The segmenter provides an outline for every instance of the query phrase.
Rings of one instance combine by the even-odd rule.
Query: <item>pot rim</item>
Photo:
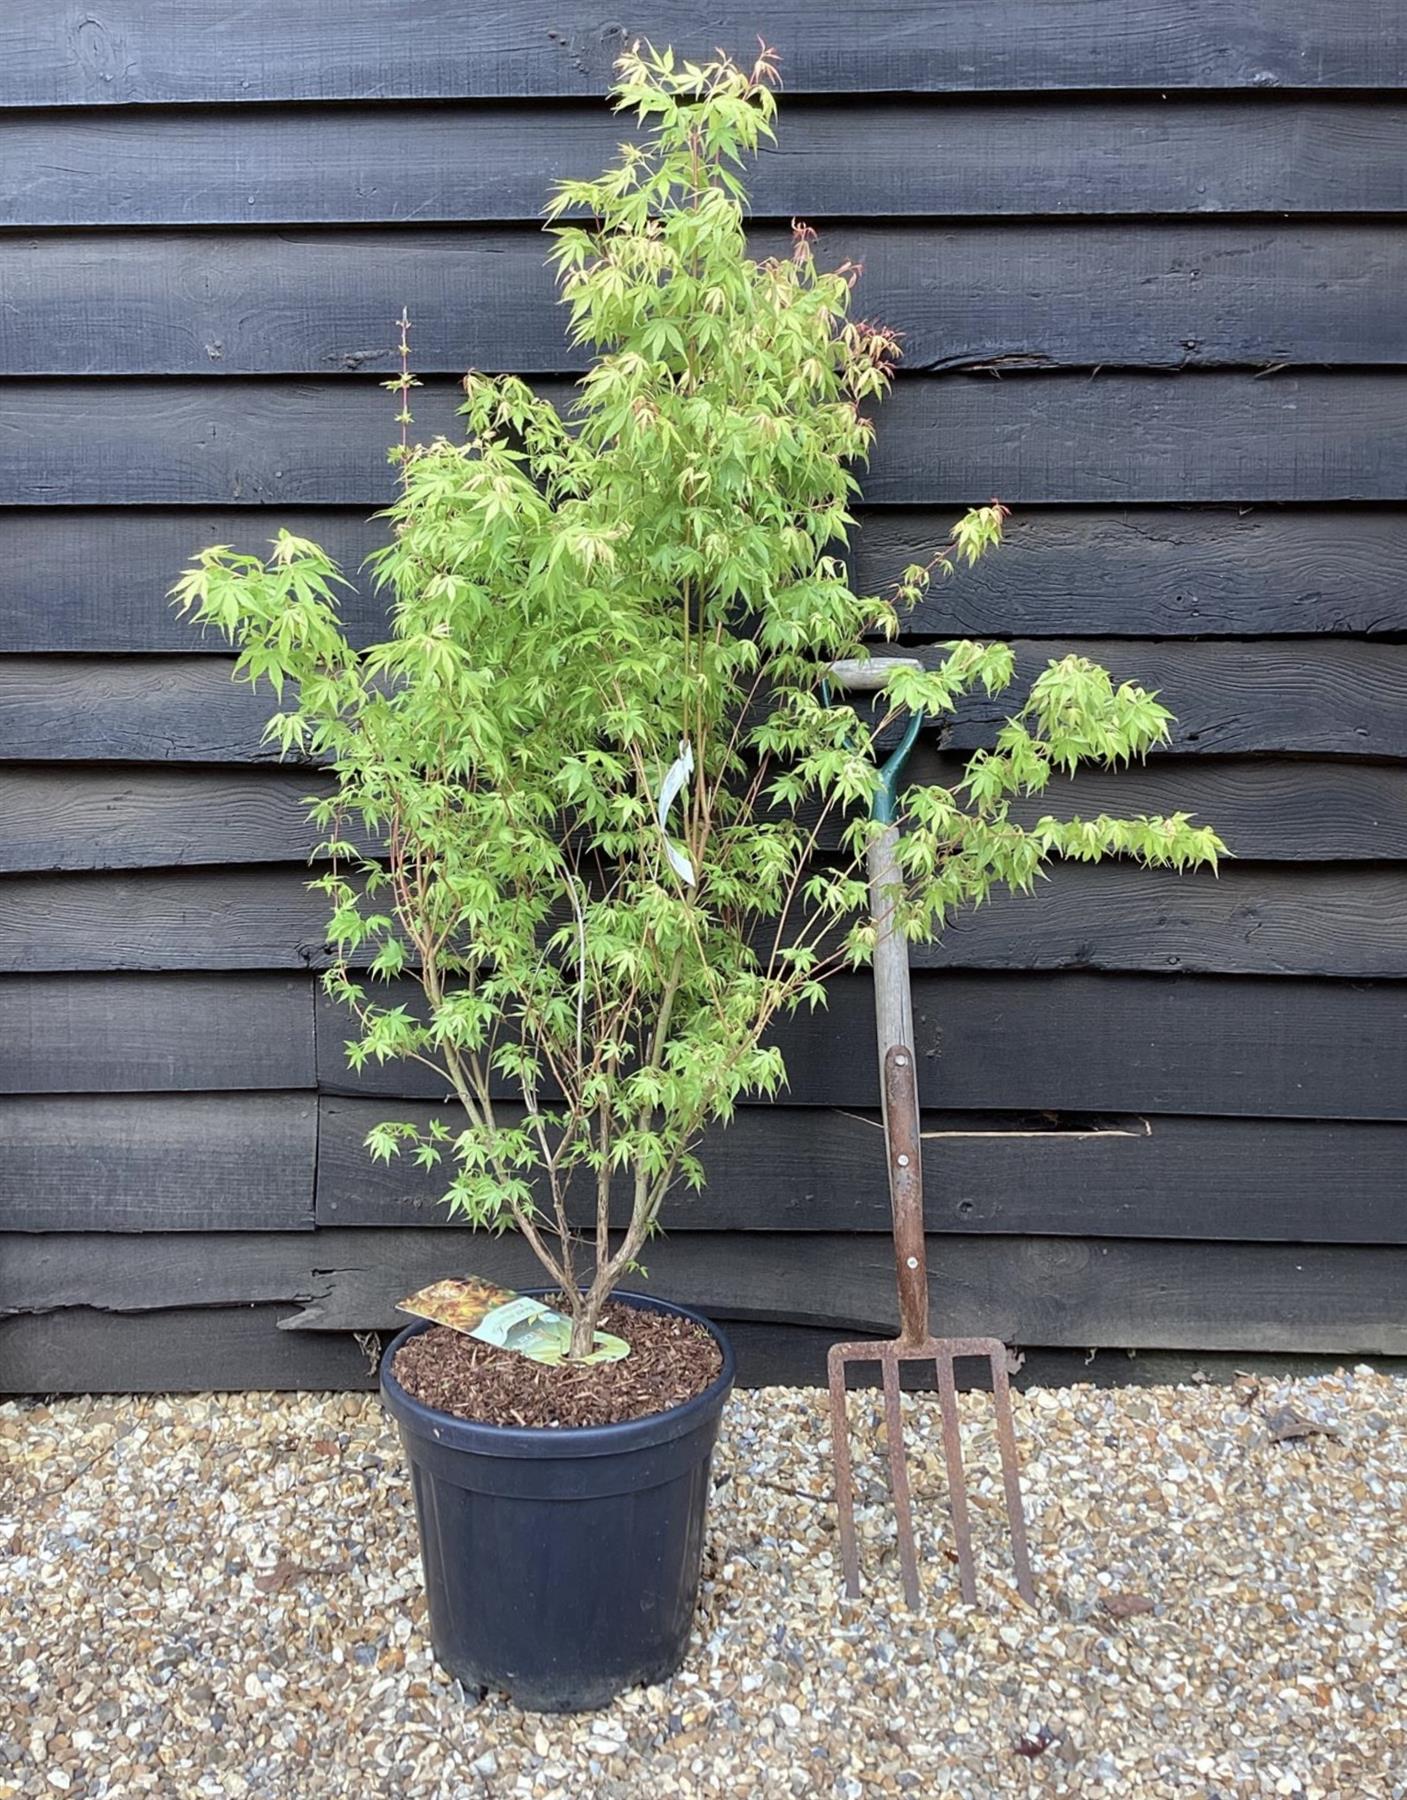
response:
[[[735,1381],[735,1356],[727,1336],[715,1322],[694,1309],[651,1295],[615,1289],[611,1297],[646,1310],[667,1312],[703,1324],[719,1347],[723,1366],[709,1387],[685,1402],[639,1418],[596,1426],[511,1426],[468,1420],[420,1401],[407,1392],[391,1370],[399,1348],[412,1337],[430,1329],[433,1320],[414,1320],[397,1334],[382,1355],[379,1382],[383,1402],[403,1428],[443,1446],[479,1455],[527,1459],[574,1458],[623,1454],[665,1443],[684,1435],[720,1409]],[[521,1290],[534,1297],[551,1293],[549,1288]]]

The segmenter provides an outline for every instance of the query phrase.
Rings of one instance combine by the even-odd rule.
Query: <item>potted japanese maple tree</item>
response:
[[[178,603],[234,640],[240,678],[271,682],[284,698],[268,729],[280,748],[327,764],[332,792],[316,802],[333,963],[325,980],[355,1019],[351,1061],[420,1058],[439,1072],[455,1104],[426,1126],[391,1118],[369,1134],[370,1153],[443,1169],[447,1205],[473,1227],[522,1233],[571,1332],[556,1368],[418,1321],[387,1352],[382,1387],[412,1461],[436,1653],[470,1685],[506,1687],[525,1707],[581,1709],[678,1666],[695,1608],[711,1454],[734,1366],[722,1332],[684,1309],[620,1291],[676,1194],[703,1184],[702,1133],[786,1079],[773,1024],[822,1000],[829,975],[865,965],[874,940],[863,875],[878,738],[908,709],[941,718],[976,687],[996,694],[1014,680],[1008,645],[947,642],[919,669],[899,663],[876,710],[858,710],[829,691],[827,670],[892,638],[929,579],[999,539],[1002,508],[972,510],[927,565],[898,572],[892,597],[856,593],[842,557],[854,493],[897,351],[891,334],[850,317],[855,268],[823,269],[804,227],[781,258],[749,255],[740,167],[774,129],[774,59],[696,66],[640,49],[622,58],[613,101],[646,129],[605,175],[561,184],[549,208],[567,328],[591,364],[564,412],[512,377],[468,376],[463,440],[410,444],[412,378],[403,365],[400,485],[375,570],[390,599],[390,635],[358,651],[338,620],[336,567],[317,546],[281,532],[268,559],[209,549],[176,588]],[[1082,762],[1122,763],[1165,738],[1169,716],[1149,694],[1069,656],[1049,667],[952,789],[918,786],[904,798],[896,918],[918,940],[999,884],[1029,890],[1049,857],[1126,854],[1151,865],[1215,863],[1218,839],[1186,818],[1017,822],[1008,804]],[[410,978],[418,1006],[377,995],[378,979]],[[472,1261],[472,1241],[446,1238],[447,1273]],[[614,1338],[631,1346],[623,1360],[598,1360]]]

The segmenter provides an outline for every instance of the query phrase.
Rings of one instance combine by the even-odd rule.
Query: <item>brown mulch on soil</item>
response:
[[[477,1423],[526,1427],[584,1427],[629,1421],[678,1406],[702,1393],[720,1373],[721,1355],[712,1335],[689,1319],[609,1301],[602,1313],[599,1328],[627,1339],[632,1353],[619,1362],[545,1367],[515,1351],[484,1344],[460,1332],[438,1325],[411,1339],[396,1355],[393,1373],[404,1389],[420,1402]]]

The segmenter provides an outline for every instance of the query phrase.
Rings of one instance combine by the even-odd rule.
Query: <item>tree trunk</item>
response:
[[[569,1360],[575,1362],[583,1360],[594,1348],[594,1337],[602,1307],[606,1297],[604,1293],[598,1293],[594,1287],[586,1293],[581,1295],[572,1313],[572,1327]]]

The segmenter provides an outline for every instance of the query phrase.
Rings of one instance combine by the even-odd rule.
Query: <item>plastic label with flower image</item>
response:
[[[566,1360],[570,1347],[571,1321],[541,1301],[472,1276],[442,1279],[397,1302],[397,1309],[426,1319],[494,1346],[514,1351],[540,1364],[555,1366]],[[583,1361],[594,1364],[620,1360],[629,1354],[630,1344],[614,1334],[597,1331],[594,1337],[595,1348]]]

